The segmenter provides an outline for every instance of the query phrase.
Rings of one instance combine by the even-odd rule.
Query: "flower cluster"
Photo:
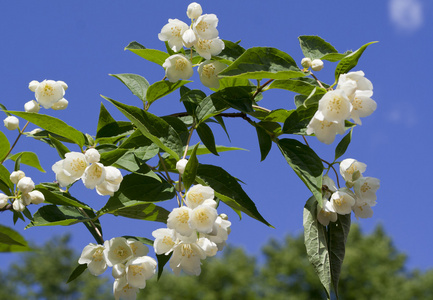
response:
[[[183,47],[192,48],[202,57],[207,60],[200,64],[198,70],[201,82],[206,86],[212,88],[219,88],[219,82],[217,74],[227,66],[219,61],[210,61],[211,57],[219,54],[225,47],[224,42],[218,37],[219,33],[217,29],[218,19],[215,14],[202,14],[202,9],[200,4],[194,2],[189,5],[187,9],[187,15],[191,20],[191,25],[189,26],[181,20],[175,19],[169,19],[168,23],[163,27],[158,35],[159,39],[168,43],[169,47],[176,52],[180,51]],[[193,74],[193,66],[190,60],[182,54],[174,54],[166,59],[163,65],[165,69],[166,76],[170,82],[175,82],[181,79],[189,79]]]
[[[319,102],[319,106],[317,111],[311,120],[307,127],[307,134],[315,134],[320,141],[326,144],[331,144],[334,140],[336,134],[344,134],[345,130],[345,120],[352,119],[356,124],[361,125],[360,117],[364,117],[368,116],[374,112],[377,105],[375,101],[371,98],[373,94],[373,85],[364,75],[363,71],[358,71],[340,75],[336,89],[328,92],[323,96]]]
[[[39,191],[35,190],[35,185],[31,178],[26,176],[24,172],[20,170],[11,173],[10,178],[11,182],[16,186],[16,191],[14,196],[10,197],[0,192],[0,209],[5,207],[8,203],[9,199],[13,200],[12,205],[13,210],[21,212],[25,210],[26,206],[32,204],[41,204],[45,199],[44,195]]]
[[[346,187],[337,189],[333,180],[326,175],[323,178],[324,193],[323,202],[323,207],[318,209],[317,219],[322,225],[327,226],[330,221],[335,222],[337,219],[337,214],[350,214],[352,210],[357,218],[369,218],[373,216],[373,211],[371,207],[376,205],[376,192],[380,186],[380,182],[377,178],[361,176],[366,169],[366,164],[360,162],[354,159],[345,159],[340,164],[340,173],[346,182]]]
[[[34,80],[29,83],[29,89],[35,93],[36,101],[32,100],[25,104],[25,111],[37,113],[39,111],[40,105],[47,109],[51,108],[55,110],[62,110],[68,107],[68,101],[64,98],[65,90],[69,87],[65,82],[61,81],[45,80],[41,82]]]
[[[156,272],[156,268],[157,264],[156,260],[146,255],[148,252],[148,248],[140,242],[134,239],[126,239],[122,237],[117,237],[104,242],[104,245],[96,244],[91,243],[84,248],[78,262],[80,264],[86,264],[91,274],[95,276],[98,276],[105,272],[108,266],[112,268],[112,274],[115,279],[113,287],[113,292],[116,299],[136,299],[136,295],[139,289],[145,288],[147,279],[148,281]]]
[[[79,152],[70,152],[65,154],[65,159],[59,161],[54,164],[52,168],[56,175],[56,179],[61,187],[65,187],[80,179],[81,179],[86,187],[90,189],[96,188],[97,193],[100,195],[108,195],[112,196],[119,188],[123,177],[120,171],[116,168],[112,166],[105,166],[99,162],[100,160],[100,154],[95,148],[89,148],[84,154]]]
[[[201,260],[213,256],[225,246],[230,230],[231,222],[228,221],[226,214],[218,215],[216,208],[217,204],[214,198],[214,190],[207,186],[195,185],[186,193],[185,202],[186,205],[173,209],[168,218],[167,223],[167,228],[162,228],[155,230],[152,234],[155,239],[154,244],[155,253],[168,255],[172,253],[169,264],[175,274],[179,275],[181,270],[190,275],[199,275],[201,272]]]

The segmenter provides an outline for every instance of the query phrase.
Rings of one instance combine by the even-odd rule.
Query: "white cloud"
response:
[[[413,32],[420,28],[423,24],[424,19],[423,16],[423,3],[419,0],[389,0],[389,13],[391,21],[399,31],[400,30],[407,32]]]

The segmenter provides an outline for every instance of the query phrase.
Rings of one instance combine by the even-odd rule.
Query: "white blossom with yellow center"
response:
[[[214,14],[206,14],[199,16],[193,24],[193,29],[197,35],[200,39],[209,40],[211,40],[217,38],[219,34],[217,29],[216,28],[218,24],[218,19],[216,15]]]
[[[56,173],[56,179],[61,187],[64,187],[74,182],[80,178],[84,173],[88,165],[84,154],[79,152],[70,152],[65,154],[65,159],[57,162],[52,166],[52,170]]]
[[[120,171],[116,168],[112,166],[106,166],[105,168],[104,166],[105,173],[105,177],[103,182],[97,185],[96,186],[96,190],[99,195],[108,195],[113,196],[115,192],[119,190],[123,177]]]
[[[64,84],[63,86],[62,82],[50,80],[44,80],[38,84],[34,91],[35,91],[35,97],[38,102],[42,106],[47,109],[52,107],[55,103],[62,99],[65,93]],[[33,83],[32,89],[34,85]]]
[[[156,254],[169,254],[173,249],[176,243],[175,240],[176,233],[173,229],[165,228],[160,228],[152,232],[152,236],[155,238],[153,246]]]
[[[362,123],[360,119],[362,117],[366,117],[372,114],[377,108],[377,104],[374,100],[370,98],[373,94],[372,91],[365,90],[357,90],[354,94],[352,101],[351,99],[352,106],[350,118],[353,119],[356,124],[361,125]]]
[[[159,40],[163,41],[167,41],[169,46],[174,52],[178,52],[183,46],[183,42],[182,37],[184,33],[189,27],[186,23],[177,19],[169,19],[168,24],[164,25],[161,31],[158,35]]]
[[[182,269],[186,274],[190,275],[194,275],[198,276],[201,272],[201,264],[200,260],[205,259],[206,255],[205,251],[196,243],[179,243],[174,247],[172,256],[170,260],[169,264],[173,271],[175,275],[179,275]]]
[[[191,211],[190,217],[188,223],[190,227],[196,230],[201,233],[208,233],[212,232],[216,219],[218,215],[216,209],[210,206],[206,205],[199,205]]]
[[[227,67],[226,65],[218,61],[213,61],[207,60],[205,61],[199,65],[198,71],[200,78],[200,80],[204,86],[211,88],[218,89],[220,86],[219,77],[218,79],[218,74]]]
[[[194,46],[197,53],[202,57],[208,60],[213,56],[215,56],[221,53],[221,51],[225,48],[225,44],[224,43],[221,39],[217,38],[211,39],[205,39],[199,38]]]
[[[88,244],[90,245],[85,246],[80,257],[78,261],[79,264],[86,264],[91,274],[95,276],[98,276],[105,272],[107,265],[103,253],[105,246],[92,243]]]
[[[184,206],[177,208],[173,209],[171,213],[169,215],[167,221],[167,227],[171,229],[173,229],[178,233],[184,236],[190,236],[193,232],[194,231],[189,225],[188,221],[189,221],[192,210],[189,207]]]
[[[332,90],[334,91],[329,91],[320,99],[319,104],[318,110],[323,114],[323,118],[331,122],[335,122],[344,123],[344,121],[350,117],[350,113],[352,108],[352,104],[351,104],[349,99],[343,90]]]
[[[104,246],[105,248],[103,252],[107,265],[111,267],[117,264],[122,263],[126,263],[129,259],[133,257],[133,252],[130,246],[125,238],[121,237],[117,237],[111,239],[104,242]]]
[[[349,194],[349,190],[345,190],[341,189],[332,194],[330,202],[331,202],[335,212],[339,214],[345,215],[346,214],[350,214],[353,206],[355,203],[355,199]]]
[[[189,79],[193,75],[193,71],[192,64],[184,55],[176,54],[171,56],[166,59],[162,66],[165,68],[165,74],[167,78],[170,82],[175,82],[181,79]]]
[[[336,134],[344,134],[345,130],[344,126],[344,122],[336,122],[330,121],[324,118],[320,111],[317,111],[313,117],[310,121],[307,127],[307,131],[306,132],[308,135],[315,134],[318,140],[326,144],[332,144],[335,139]]]
[[[318,204],[317,207],[317,220],[324,226],[328,226],[330,222],[335,222],[337,219],[337,214],[331,202],[326,199],[323,199],[323,205],[322,209]]]
[[[140,256],[142,257],[137,257],[130,260],[128,262],[126,265],[126,276],[128,284],[133,287],[143,289],[146,285],[146,280],[150,279],[156,272],[156,268],[157,264],[156,260],[148,256]]]
[[[214,191],[211,187],[198,184],[190,188],[186,194],[185,202],[189,208],[193,209],[198,206],[202,204],[205,200],[209,199],[213,200],[214,198]]]
[[[376,178],[370,177],[361,177],[354,182],[354,186],[353,188],[356,195],[358,199],[359,203],[366,203],[370,206],[375,206],[376,204],[376,200],[377,198],[376,193],[380,186],[380,180]]]
[[[354,181],[355,179],[353,176],[358,173],[360,173],[356,176],[359,176],[363,174],[366,170],[367,165],[354,159],[350,158],[346,159],[344,159],[340,164],[340,173],[345,180],[345,181],[350,182]]]
[[[127,281],[126,276],[121,276],[123,277],[118,278],[114,281],[113,288],[113,292],[115,299],[116,300],[122,299],[123,300],[136,300],[139,289],[131,286]]]
[[[82,176],[82,180],[85,186],[90,189],[93,189],[98,185],[103,183],[105,179],[105,170],[104,166],[100,163],[93,162],[90,166],[88,166],[85,170],[85,171]]]

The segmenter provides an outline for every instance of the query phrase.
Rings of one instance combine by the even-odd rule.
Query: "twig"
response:
[[[13,149],[16,145],[19,139],[22,135],[24,131],[30,122],[28,120],[27,122],[23,128],[23,129],[19,131],[19,135],[17,137],[15,141],[11,147],[6,155],[0,163],[0,164],[4,164],[3,163],[7,158]]]

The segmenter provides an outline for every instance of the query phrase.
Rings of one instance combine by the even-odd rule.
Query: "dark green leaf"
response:
[[[72,127],[67,124],[61,120],[50,116],[37,113],[20,112],[16,111],[9,111],[13,114],[33,123],[35,125],[46,130],[59,135],[68,139],[75,143],[81,147],[85,144],[85,138],[84,134]]]
[[[360,47],[359,49],[343,58],[338,64],[335,71],[335,81],[337,82],[340,75],[343,74],[347,73],[353,68],[357,65],[359,59],[367,47],[372,44],[376,43],[378,42],[370,42]]]
[[[135,95],[144,103],[146,102],[146,93],[150,85],[149,84],[147,80],[143,77],[139,75],[135,74],[131,74],[125,73],[127,74],[109,74],[112,76],[118,79],[126,85],[131,92]]]
[[[310,197],[304,208],[303,216],[304,236],[305,243],[308,259],[312,264],[327,294],[328,298],[330,297],[331,289],[331,268],[326,237],[327,235],[326,228],[317,221],[317,202],[315,197]]]
[[[38,211],[33,215],[33,220],[26,227],[26,229],[31,227],[38,226],[56,226],[54,225],[69,226],[81,222],[86,222],[91,220],[89,218],[85,217],[79,212],[77,208],[73,207],[67,206],[45,205],[47,206],[40,207]]]
[[[353,130],[349,130],[351,131],[340,141],[335,150],[335,159],[333,160],[336,160],[343,155],[346,151],[351,141],[352,135]]]
[[[14,186],[14,185],[10,180],[10,173],[7,168],[0,164],[0,182],[1,182],[6,186],[4,186],[5,188],[8,192],[2,189],[3,192],[8,195],[11,195],[10,190],[12,190]]]
[[[343,215],[339,214],[336,222],[331,222],[328,227],[329,233],[329,247],[330,263],[332,283],[334,288],[335,293],[338,300],[338,287],[339,279],[344,258],[345,254],[345,249],[346,243],[350,228],[351,222],[351,214]]]
[[[306,185],[313,194],[318,202],[322,204],[322,195],[321,191],[322,185],[322,179],[323,165],[320,158],[317,155],[311,148],[294,139],[282,139],[277,142],[279,147],[286,160],[295,172]]]
[[[310,95],[314,88],[319,87],[319,86],[315,79],[304,77],[300,78],[296,78],[284,80],[276,80],[272,82],[269,86],[269,89],[275,89],[275,88],[287,90],[307,96]],[[328,85],[322,83],[326,88],[327,86]]]
[[[206,97],[206,94],[200,90],[188,90],[182,94],[180,101],[183,102],[184,105],[188,113],[193,116],[196,116],[196,108],[199,103]]]
[[[338,51],[330,44],[323,39],[318,36],[299,36],[299,40],[302,51],[305,57],[313,59],[320,59],[327,54],[334,53],[338,53]]]
[[[167,255],[163,254],[157,255],[158,267],[158,275],[157,279],[159,280],[163,272],[164,267],[165,265],[170,259],[172,255],[172,252],[171,252]]]
[[[193,149],[193,150],[187,164],[183,175],[182,176],[182,180],[184,184],[185,190],[188,190],[195,181],[197,172],[198,165],[199,165],[197,157],[197,150],[199,146],[199,142]]]
[[[65,154],[70,152],[70,151],[64,144],[54,137],[49,134],[48,137],[51,142],[52,146],[56,149],[60,157],[63,159],[65,158]]]
[[[228,67],[218,75],[222,77],[229,76],[251,79],[262,79],[266,78],[273,79],[287,79],[305,76],[305,74],[299,69],[291,56],[286,53],[275,48],[261,47],[255,47],[247,50]]]
[[[19,233],[12,229],[8,227],[1,225],[0,226],[0,252],[14,252],[31,251],[32,249],[30,248],[25,240]]]
[[[269,226],[271,226],[261,215],[258,211],[254,203],[245,192],[240,185],[237,180],[223,169],[217,166],[200,164],[197,170],[197,177],[196,179],[198,183],[212,187],[215,191],[215,195],[225,203],[236,210],[239,210],[245,213],[251,217]]]
[[[169,81],[165,80],[162,80],[150,85],[147,91],[146,96],[148,102],[151,103],[173,92],[191,81],[184,80],[180,80],[173,83]]]
[[[110,213],[116,216],[120,216],[133,219],[152,221],[167,223],[168,216],[170,212],[163,208],[156,205],[152,203],[148,203],[144,204],[139,204],[131,206],[126,206],[122,208],[117,209],[111,212]]]
[[[101,163],[105,166],[110,166],[116,163],[123,155],[129,151],[128,149],[124,149],[120,148],[121,149],[117,149],[110,151],[102,153],[101,154],[100,159],[100,163]]]
[[[215,59],[220,60],[225,63],[229,65],[245,52],[245,49],[238,44],[227,40],[223,40],[225,46],[221,53],[217,56],[216,55]]]
[[[70,283],[71,282],[80,276],[87,268],[87,264],[79,264],[73,271],[68,279],[66,283]]]
[[[306,127],[317,110],[317,106],[313,105],[307,108],[301,104],[295,111],[292,111],[285,121],[283,127],[283,133],[294,134],[306,134]]]
[[[161,66],[162,66],[165,61],[169,56],[170,55],[166,53],[159,50],[152,49],[148,49],[136,42],[134,41],[127,46],[126,46],[124,50],[128,50],[134,53],[147,60],[155,63]]]
[[[40,171],[45,173],[45,171],[41,166],[39,162],[39,160],[36,154],[32,152],[28,152],[27,151],[23,152],[17,153],[7,158],[17,162],[18,158],[20,158],[20,163],[28,165],[33,167],[39,170]]]
[[[175,130],[166,122],[162,119],[150,113],[133,106],[131,106],[121,103],[109,98],[103,97],[117,107],[141,132],[146,137],[163,150],[173,156],[178,160],[183,148],[181,140]]]
[[[257,125],[256,128],[260,150],[261,156],[261,161],[262,161],[266,158],[268,154],[271,149],[272,145],[272,140],[270,136],[266,131],[266,130],[261,127],[262,126]]]
[[[57,205],[60,205],[80,208],[92,209],[87,205],[79,201],[75,198],[65,192],[61,192],[57,186],[49,183],[43,183],[36,186],[35,189],[39,190],[43,194],[45,198],[45,202]]]
[[[210,128],[206,123],[201,123],[196,129],[197,132],[200,138],[204,145],[208,148],[210,152],[217,156],[219,155],[216,148],[215,139],[211,129]]]

